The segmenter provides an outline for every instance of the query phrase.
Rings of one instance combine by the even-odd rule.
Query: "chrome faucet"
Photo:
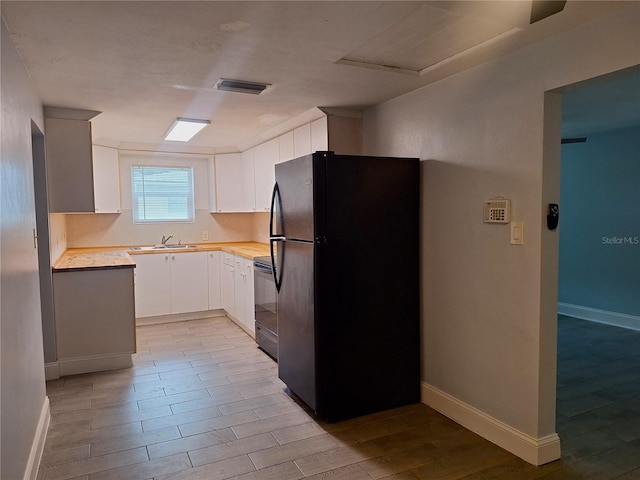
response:
[[[163,246],[166,246],[167,242],[174,236],[171,236],[171,235],[165,238],[165,237],[163,234],[161,242]]]

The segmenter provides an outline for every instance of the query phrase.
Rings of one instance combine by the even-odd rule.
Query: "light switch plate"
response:
[[[515,245],[524,245],[524,222],[510,222],[510,244]]]

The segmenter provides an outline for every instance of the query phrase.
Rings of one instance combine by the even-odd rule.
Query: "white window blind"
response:
[[[195,222],[194,205],[193,167],[173,167],[132,165],[131,169],[132,187],[132,206],[134,223],[169,222]]]

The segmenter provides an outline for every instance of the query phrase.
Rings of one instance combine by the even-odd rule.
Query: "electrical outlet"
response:
[[[202,240],[205,241],[209,239],[209,235],[208,231],[202,231]]]

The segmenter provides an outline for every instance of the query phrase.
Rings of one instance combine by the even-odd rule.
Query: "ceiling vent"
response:
[[[268,84],[245,81],[241,80],[225,79],[220,79],[216,84],[215,88],[219,90],[258,95],[264,91],[270,85]]]

